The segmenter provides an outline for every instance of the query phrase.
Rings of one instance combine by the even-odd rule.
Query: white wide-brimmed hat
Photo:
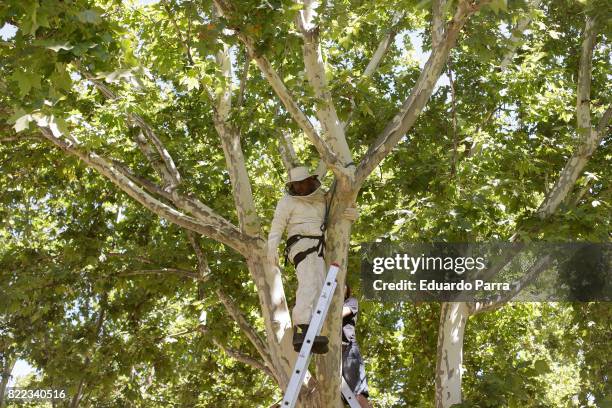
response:
[[[286,185],[288,185],[292,182],[300,181],[316,175],[310,174],[309,169],[303,166],[299,166],[293,168],[289,170],[289,177],[287,183],[286,181]]]

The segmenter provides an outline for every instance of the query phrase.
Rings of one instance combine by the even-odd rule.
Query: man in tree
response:
[[[300,350],[314,309],[325,279],[326,271],[324,259],[324,240],[325,226],[331,194],[322,190],[318,174],[311,175],[306,167],[299,166],[289,170],[289,179],[286,185],[286,193],[279,201],[276,207],[268,238],[268,260],[274,264],[279,264],[278,248],[283,234],[287,228],[287,237],[285,252],[285,260],[290,259],[295,267],[298,281],[295,306],[292,312],[292,318],[294,326],[293,344],[295,352]],[[316,336],[312,349],[312,353],[325,354],[328,350],[328,339],[324,336]],[[353,221],[358,217],[358,209],[348,207],[343,213],[343,217]]]

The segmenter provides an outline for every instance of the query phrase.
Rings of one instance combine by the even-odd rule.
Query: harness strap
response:
[[[293,264],[296,269],[299,264],[299,263],[305,259],[308,255],[314,252],[319,248],[315,247],[313,247],[309,248],[304,251],[297,253],[293,259]]]
[[[300,261],[304,259],[310,252],[318,251],[319,256],[323,256],[324,242],[324,235],[306,235],[296,234],[288,237],[284,251],[284,265],[287,265],[288,258],[291,247],[301,239],[306,238],[316,239],[319,241],[317,245],[299,253],[295,255],[293,262],[296,267],[299,262],[295,262],[296,258],[301,255],[308,251],[311,251],[302,256]]]

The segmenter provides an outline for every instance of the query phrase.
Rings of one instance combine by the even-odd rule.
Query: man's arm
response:
[[[279,263],[278,247],[282,238],[282,236],[287,225],[291,214],[291,210],[285,196],[279,200],[276,208],[268,237],[267,248],[268,261],[276,265]]]
[[[344,317],[348,316],[352,314],[356,315],[358,312],[358,302],[356,298],[352,297],[349,297],[345,302],[343,308],[343,312],[342,316]]]

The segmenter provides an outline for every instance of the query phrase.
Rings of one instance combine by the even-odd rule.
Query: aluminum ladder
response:
[[[312,345],[315,337],[320,334],[324,322],[337,285],[336,278],[339,268],[338,264],[332,262],[318,300],[317,305],[312,317],[290,379],[281,404],[281,408],[294,408],[310,362]],[[350,388],[342,376],[342,385],[341,390],[344,397],[351,408],[361,408]]]

